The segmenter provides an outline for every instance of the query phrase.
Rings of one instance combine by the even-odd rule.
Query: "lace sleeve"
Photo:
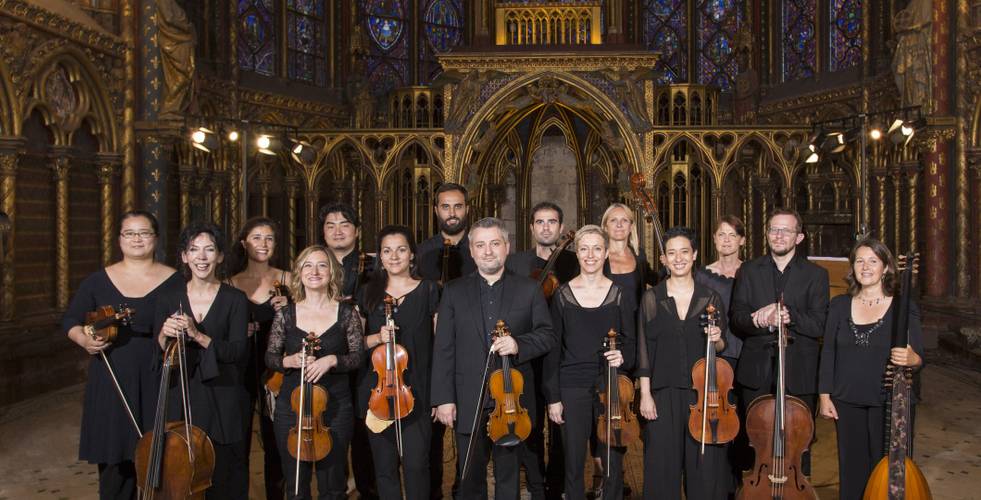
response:
[[[289,308],[284,308],[276,312],[271,326],[265,358],[267,367],[278,372],[286,372],[283,363],[286,332],[286,312]]]
[[[648,289],[643,295],[639,306],[637,309],[637,321],[635,326],[636,342],[635,377],[651,377],[652,372],[651,359],[653,353],[649,352],[647,337],[647,325],[653,320],[656,313],[657,301],[653,289]]]
[[[364,341],[364,331],[359,310],[356,305],[348,309],[345,319],[344,329],[346,334],[348,349],[347,354],[337,356],[338,362],[334,371],[339,372],[357,371],[363,361]]]

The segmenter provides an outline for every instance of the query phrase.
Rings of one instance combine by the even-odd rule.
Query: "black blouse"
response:
[[[674,298],[667,295],[666,280],[644,293],[638,318],[638,355],[636,377],[650,377],[652,390],[670,387],[692,389],[691,370],[696,361],[704,357],[706,340],[701,316],[709,303],[716,305],[719,328],[726,330],[726,312],[721,298],[717,292],[697,282],[684,320],[679,318]]]
[[[433,281],[424,279],[411,291],[402,297],[397,299],[392,311],[394,321],[398,328],[396,332],[396,342],[406,350],[409,358],[408,366],[404,373],[404,383],[410,386],[417,406],[416,411],[429,412],[431,362],[434,334],[434,324],[433,317],[437,311],[440,295],[439,286]],[[366,351],[364,363],[358,373],[358,394],[355,399],[359,416],[364,417],[367,412],[370,392],[377,384],[377,376],[371,364],[370,358],[372,351]],[[362,293],[361,310],[367,315],[365,336],[374,334],[385,324],[384,303],[379,304],[369,311]],[[384,349],[384,343],[373,349]]]
[[[700,268],[695,270],[695,280],[707,286],[717,292],[721,298],[725,311],[730,311],[730,303],[735,279],[714,272],[706,268]],[[732,332],[731,328],[724,329],[724,336],[726,347],[719,355],[734,360],[738,359],[742,346],[742,340]]]
[[[612,328],[620,334],[619,340],[624,361],[618,370],[623,373],[629,373],[634,366],[636,344],[633,313],[635,309],[630,296],[623,293],[619,286],[612,283],[603,302],[598,307],[584,307],[579,304],[570,286],[566,283],[558,289],[550,305],[553,328],[559,341],[559,347],[551,350],[544,358],[543,373],[543,392],[549,404],[560,402],[560,388],[584,388],[603,387],[606,363],[603,354],[608,331]]]
[[[854,325],[851,318],[852,296],[843,294],[831,299],[820,362],[819,381],[819,393],[830,394],[835,399],[858,405],[882,406],[887,396],[882,389],[883,374],[889,359],[892,342],[892,333],[899,297],[895,298],[879,322],[866,325]],[[922,356],[923,350],[920,313],[915,301],[910,301],[909,343],[917,353]]]
[[[631,292],[633,305],[639,304],[640,299],[648,285],[653,285],[656,280],[656,275],[648,262],[645,253],[642,249],[639,253],[634,253],[635,261],[635,269],[629,273],[619,274],[613,274],[610,265],[609,259],[606,260],[603,271],[605,275],[621,288],[624,292]]]
[[[222,283],[209,310],[201,321],[194,319],[188,298],[186,285],[158,300],[153,331],[159,332],[167,318],[183,307],[183,312],[194,320],[196,329],[212,339],[207,349],[192,341],[186,342],[191,412],[193,424],[205,431],[212,441],[221,444],[235,443],[247,438],[244,431],[247,419],[251,417],[248,395],[245,388],[245,372],[248,359],[249,340],[247,334],[249,316],[248,299],[244,293],[231,285]],[[176,369],[171,375],[168,397],[168,421],[183,420],[182,395]]]
[[[347,373],[358,369],[363,360],[362,354],[364,338],[361,320],[356,306],[345,301],[338,304],[337,321],[323,333],[319,334],[320,348],[313,353],[317,359],[330,355],[337,355],[337,365],[328,372],[317,382],[329,392],[329,401],[350,401],[350,387]],[[267,367],[284,373],[283,384],[276,403],[289,408],[291,395],[294,389],[300,385],[300,368],[284,368],[283,363],[284,356],[300,352],[302,344],[308,333],[296,327],[296,304],[290,304],[279,311],[274,319],[265,358]]]
[[[62,328],[65,334],[74,327],[85,324],[86,313],[94,311],[100,306],[127,307],[134,309],[134,314],[127,324],[118,325],[116,341],[105,352],[133,413],[143,432],[152,427],[159,388],[159,373],[152,368],[161,355],[153,333],[154,314],[158,298],[185,283],[179,273],[175,273],[143,297],[125,297],[115,286],[104,269],[90,275],[81,282],[62,319]],[[114,464],[132,460],[138,437],[119,398],[109,373],[100,356],[91,356],[83,405],[78,459],[96,463]]]

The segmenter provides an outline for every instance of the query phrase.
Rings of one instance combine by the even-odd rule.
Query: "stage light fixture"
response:
[[[307,165],[313,162],[316,158],[316,152],[310,143],[300,140],[294,139],[292,142],[291,154],[296,161],[302,164]]]
[[[883,131],[882,131],[881,127],[875,126],[870,130],[869,135],[869,137],[873,140],[877,141],[881,139],[883,135]]]
[[[232,130],[228,132],[227,137],[230,142],[237,142],[239,138],[240,137],[238,132],[234,130]]]
[[[828,134],[821,144],[821,150],[826,153],[836,154],[842,152],[846,147],[846,141],[845,134],[841,132],[833,132]]]
[[[200,127],[191,133],[191,145],[197,149],[206,152],[210,152],[218,147],[218,142],[213,131],[204,127]]]
[[[820,156],[814,144],[808,144],[806,151],[805,163],[812,164],[816,163],[820,160]]]
[[[276,146],[276,142],[273,137],[267,134],[262,134],[257,137],[256,142],[256,146],[259,153],[266,155],[275,156],[276,152],[272,150]]]

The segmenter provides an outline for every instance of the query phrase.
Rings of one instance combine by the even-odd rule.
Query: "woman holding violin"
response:
[[[577,232],[573,243],[581,273],[558,289],[551,303],[552,322],[560,347],[549,352],[543,360],[543,391],[547,400],[549,420],[561,426],[565,468],[564,492],[567,499],[586,499],[582,464],[587,452],[590,435],[595,430],[597,419],[603,412],[599,408],[599,393],[605,390],[608,366],[626,374],[633,367],[635,342],[632,296],[623,292],[621,288],[603,274],[603,266],[607,256],[608,236],[597,225],[586,225]],[[613,446],[608,455],[602,443],[597,451],[609,476],[603,487],[603,498],[623,498],[622,463],[625,447]],[[603,349],[604,342],[610,329],[621,334],[619,342],[623,349]],[[629,396],[633,397],[632,384]]]
[[[882,389],[882,379],[887,363],[903,367],[921,367],[923,360],[922,334],[918,307],[911,301],[909,324],[909,344],[904,348],[890,348],[898,289],[897,268],[893,255],[884,244],[874,239],[864,239],[855,245],[849,256],[850,270],[846,278],[849,293],[836,296],[830,303],[820,363],[819,380],[820,416],[836,421],[839,460],[840,498],[844,500],[861,499],[872,470],[884,453],[883,447],[885,394]]]
[[[327,248],[317,245],[305,248],[295,260],[290,288],[295,301],[278,311],[273,321],[265,360],[268,367],[285,375],[275,407],[274,426],[289,498],[310,498],[311,467],[316,471],[319,499],[346,499],[346,484],[347,450],[353,428],[353,414],[348,373],[358,369],[363,360],[363,326],[357,306],[341,299],[344,280],[341,265]],[[330,449],[326,456],[313,462],[300,461],[298,475],[296,450],[289,446],[291,429],[298,426],[298,409],[293,409],[294,391],[302,385],[301,370],[308,384],[325,389],[328,396],[325,412],[313,415],[315,427],[329,427]],[[304,340],[316,340],[320,347],[304,356]],[[295,479],[299,475],[299,488]]]
[[[182,271],[188,281],[159,300],[156,309],[156,329],[160,346],[165,352],[169,342],[183,335],[187,351],[187,366],[181,368],[188,376],[188,397],[193,424],[205,432],[212,442],[215,450],[215,466],[207,498],[243,499],[248,497],[248,458],[246,451],[247,436],[243,425],[249,413],[245,376],[248,354],[248,299],[242,291],[220,281],[225,250],[225,239],[220,229],[212,223],[193,223],[181,230],[178,245]],[[174,378],[169,387],[160,389],[168,391],[168,421],[190,419],[183,411],[184,399],[180,383]]]
[[[645,253],[640,247],[633,211],[623,203],[612,203],[604,213],[601,220],[601,227],[609,236],[608,257],[603,269],[604,274],[616,284],[625,292],[632,295],[633,304],[638,304],[641,296],[647,286],[654,284],[655,276],[647,261]]]
[[[725,215],[719,219],[713,232],[713,243],[718,259],[714,262],[695,271],[695,279],[713,289],[721,296],[724,309],[728,311],[736,274],[742,263],[739,253],[745,242],[745,226],[739,218],[733,215]],[[738,359],[742,341],[728,329],[725,333],[726,351],[720,353],[733,367]]]
[[[82,412],[79,459],[98,464],[100,499],[129,499],[134,497],[136,489],[133,453],[140,435],[153,423],[155,397],[159,389],[158,378],[151,369],[158,353],[152,337],[155,303],[162,293],[182,282],[174,269],[154,260],[159,227],[156,218],[149,212],[135,210],[123,213],[118,222],[121,260],[92,274],[82,281],[62,320],[62,327],[69,338],[92,356],[89,368]],[[116,330],[115,341],[110,341],[87,326],[86,315],[103,306],[133,309],[132,315],[125,321],[112,325]],[[117,391],[113,378],[117,380],[126,402],[125,406]],[[139,429],[135,429],[130,410]]]
[[[430,470],[429,457],[432,419],[435,413],[429,404],[431,359],[436,310],[439,302],[439,287],[435,281],[417,278],[414,267],[415,244],[410,230],[403,226],[386,226],[378,234],[378,258],[381,265],[376,267],[359,300],[366,322],[365,345],[371,359],[360,369],[357,402],[358,418],[386,421],[384,430],[373,432],[370,424],[368,438],[371,449],[379,497],[385,499],[402,498],[402,477],[405,485],[405,498],[426,500],[430,498]],[[391,408],[393,399],[383,397],[381,384],[387,379],[397,379],[399,384],[410,389],[412,407],[409,411],[404,401],[396,408]],[[386,343],[391,341],[405,352],[406,370],[387,374],[385,365]],[[407,410],[408,414],[396,422],[387,417]],[[390,299],[388,309],[395,327],[390,326],[386,313],[386,299]],[[405,475],[400,476],[399,469],[400,461]]]
[[[266,385],[264,356],[266,351],[270,329],[275,312],[288,304],[288,296],[283,293],[290,278],[290,273],[272,266],[275,257],[276,241],[279,232],[277,222],[262,216],[248,219],[239,233],[231,249],[230,284],[245,293],[248,298],[250,352],[246,375],[246,387],[250,397],[250,411],[246,418],[246,456],[250,456],[253,419],[251,415],[259,404],[260,437],[263,449],[265,490],[267,498],[281,498],[283,494],[283,483],[282,470],[271,419],[273,410],[267,402],[276,396]]]
[[[691,368],[706,354],[706,335],[720,353],[726,347],[721,333],[726,325],[722,299],[717,292],[693,280],[692,269],[697,256],[695,235],[689,228],[674,227],[664,234],[665,251],[660,260],[669,273],[669,277],[644,294],[640,307],[638,326],[637,376],[640,382],[640,412],[647,421],[643,429],[644,453],[644,484],[643,499],[680,498],[683,486],[687,499],[726,499],[729,487],[726,445],[706,445],[703,453],[700,442],[689,433],[690,406],[696,402]],[[718,326],[703,326],[702,317],[710,303],[716,309],[719,320]]]

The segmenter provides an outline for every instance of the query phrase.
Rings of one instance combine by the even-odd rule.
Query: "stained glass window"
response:
[[[324,87],[326,78],[326,32],[324,0],[287,0],[287,21],[288,61],[287,65],[289,78],[302,81]]]
[[[276,47],[275,10],[275,0],[238,0],[238,15],[239,23],[238,52],[239,64],[242,69],[254,71],[261,74],[272,76],[275,72]]]
[[[422,84],[428,83],[439,74],[441,68],[435,56],[438,54],[448,52],[458,45],[462,40],[464,13],[462,0],[432,0],[420,3],[424,8],[421,14],[424,24],[426,40],[420,43],[420,54],[421,64],[420,79]]]
[[[407,39],[411,32],[409,23],[406,17],[405,1],[399,0],[363,0],[362,5],[364,23],[372,43],[366,66],[366,75],[375,94],[384,94],[396,87],[407,84],[409,50]]]
[[[816,0],[784,0],[782,4],[782,22],[783,30],[781,41],[783,50],[782,65],[783,81],[789,81],[811,77],[815,74],[816,64],[816,39],[815,22],[817,10]]]
[[[687,31],[688,27],[687,4],[686,0],[646,0],[644,8],[645,20],[643,28],[643,39],[646,47],[661,52],[661,57],[658,63],[659,75],[659,83],[667,83],[684,82],[688,80],[688,73],[687,69],[688,61],[687,53],[688,41]]]
[[[718,86],[723,90],[730,90],[738,70],[735,49],[736,36],[741,23],[741,8],[735,0],[702,0],[698,7],[698,26],[697,30],[698,58],[698,73],[699,83]]]
[[[830,70],[834,71],[851,67],[860,64],[862,55],[862,0],[831,0],[830,9]]]

